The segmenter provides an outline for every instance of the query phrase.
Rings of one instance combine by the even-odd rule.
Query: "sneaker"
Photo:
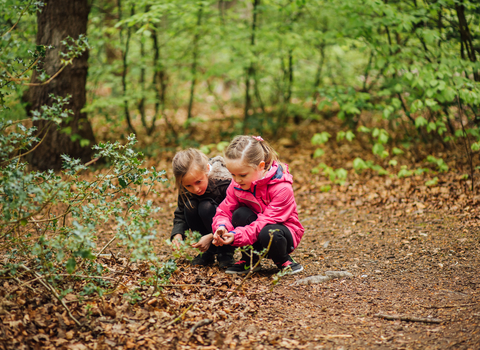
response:
[[[214,261],[214,256],[213,254],[205,253],[201,253],[195,257],[190,263],[191,265],[198,266],[206,266],[213,265],[215,260]]]
[[[285,271],[286,274],[292,275],[300,272],[304,269],[302,265],[296,262],[290,257],[289,257],[287,261],[282,264],[277,264],[277,266],[281,271]]]
[[[245,260],[241,260],[237,262],[232,266],[226,269],[225,273],[230,274],[246,274],[250,271],[250,267]],[[261,266],[257,266],[257,267],[253,269],[253,272],[257,272],[261,270]]]
[[[234,265],[235,262],[232,253],[225,253],[223,254],[217,254],[217,259],[219,267],[219,268],[224,269]]]

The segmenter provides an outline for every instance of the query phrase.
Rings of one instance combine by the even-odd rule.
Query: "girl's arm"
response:
[[[213,234],[208,234],[206,235],[201,237],[199,241],[197,243],[193,243],[192,246],[192,247],[197,248],[202,252],[206,252],[210,246],[212,242],[213,238]]]
[[[275,188],[271,190],[272,192],[271,201],[263,213],[259,213],[256,220],[251,224],[244,227],[238,227],[233,230],[235,232],[234,237],[233,246],[239,246],[252,245],[257,240],[258,234],[267,224],[281,224],[287,221],[291,215],[296,214],[296,205],[294,197],[293,188],[290,186],[283,186],[276,190]]]
[[[233,182],[232,182],[227,189],[226,197],[220,204],[217,209],[216,213],[213,219],[212,230],[214,233],[218,230],[220,226],[224,226],[227,231],[233,231],[233,225],[231,224],[232,214],[239,206],[237,199],[234,193]]]
[[[179,195],[177,202],[177,207],[174,212],[173,228],[172,229],[171,238],[172,238],[178,234],[182,235],[183,239],[185,233],[189,228],[184,215],[184,204],[182,200]]]

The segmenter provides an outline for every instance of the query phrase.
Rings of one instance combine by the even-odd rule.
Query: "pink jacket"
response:
[[[293,238],[294,247],[296,248],[300,241],[304,233],[304,229],[298,218],[297,208],[292,187],[293,179],[292,175],[288,171],[288,166],[285,170],[276,162],[274,162],[264,178],[254,181],[250,190],[242,190],[238,184],[233,180],[227,189],[226,199],[218,206],[212,225],[213,233],[220,225],[225,225],[227,230],[235,232],[234,239],[232,246],[242,246],[251,245],[257,241],[259,232],[268,224],[283,224],[290,230]],[[246,206],[253,210],[257,215],[257,220],[248,226],[234,228],[231,223],[232,215],[235,210],[242,206]]]

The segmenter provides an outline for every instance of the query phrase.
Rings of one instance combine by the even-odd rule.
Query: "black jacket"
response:
[[[185,205],[188,205],[188,199],[192,199],[195,199],[199,201],[206,199],[212,199],[218,205],[226,198],[226,191],[231,181],[231,176],[225,166],[223,158],[218,156],[209,160],[209,163],[211,167],[208,175],[209,183],[205,192],[203,195],[199,196],[186,191],[187,199],[180,196],[178,196],[177,203],[177,207],[174,212],[173,228],[172,229],[171,238],[180,233],[185,240],[185,233],[189,228],[185,218]]]

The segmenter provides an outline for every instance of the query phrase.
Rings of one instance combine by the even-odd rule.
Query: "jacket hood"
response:
[[[252,184],[252,186],[258,186],[269,185],[278,183],[282,182],[286,182],[293,185],[293,176],[289,173],[287,164],[281,165],[278,162],[274,161],[272,165],[263,178],[255,181]]]
[[[220,156],[216,156],[218,157],[211,158],[209,161],[210,167],[210,171],[208,175],[209,179],[216,180],[229,180],[231,179],[231,175],[227,168],[226,168],[224,159]]]

